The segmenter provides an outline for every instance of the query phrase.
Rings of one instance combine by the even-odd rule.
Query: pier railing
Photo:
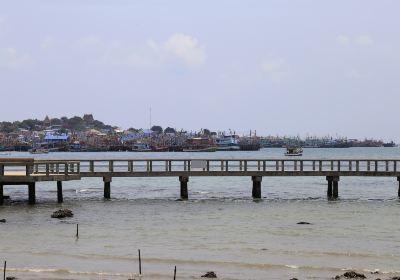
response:
[[[62,175],[76,175],[80,173],[80,161],[65,161],[43,160],[35,160],[31,158],[9,158],[5,159],[0,159],[0,176],[24,176],[41,175],[45,176]]]
[[[141,176],[173,176],[179,173],[196,175],[213,176],[223,175],[242,176],[255,172],[263,175],[290,176],[315,176],[335,173],[342,176],[366,176],[370,175],[389,176],[400,174],[400,159],[324,159],[320,160],[316,159],[118,159],[96,160],[44,160],[22,159],[0,159],[0,176],[13,175],[17,174],[28,176],[80,175],[90,177],[99,177],[108,175],[115,176]]]
[[[0,176],[4,176],[11,173],[12,171],[12,174],[21,174],[27,176],[29,176],[32,172],[33,165],[34,163],[34,159],[32,158],[7,158],[5,159],[0,159]]]
[[[114,159],[110,160],[80,160],[80,168],[82,173],[89,174],[104,173],[108,172],[113,173],[171,173],[178,172],[203,173],[208,174],[226,172],[239,174],[249,172],[286,173],[290,172],[307,173],[311,174],[315,173],[338,172],[344,175],[346,172],[354,174],[358,172],[363,173],[371,173],[375,172],[386,173],[395,173],[400,172],[400,159],[391,159],[387,160],[375,159],[327,159],[323,160],[309,159],[163,159],[127,160]]]
[[[47,160],[35,160],[33,166],[32,170],[32,174],[37,175],[48,175],[46,176],[55,175],[76,175],[80,174],[80,161],[74,161],[66,160],[68,161]]]

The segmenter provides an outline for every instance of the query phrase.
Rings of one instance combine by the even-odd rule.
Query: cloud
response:
[[[336,37],[336,41],[339,45],[344,46],[354,45],[361,46],[370,46],[374,44],[372,37],[367,35],[363,35],[355,36],[351,37],[346,35],[339,35]]]
[[[165,50],[173,54],[177,58],[184,62],[186,66],[192,67],[199,66],[205,63],[206,55],[204,46],[200,45],[197,39],[189,35],[179,33],[172,34],[164,43],[163,46]]]
[[[361,73],[357,70],[356,69],[352,69],[346,72],[345,73],[345,77],[352,80],[357,80],[361,78],[362,78],[362,77]]]
[[[357,44],[363,46],[368,46],[373,45],[373,40],[370,36],[364,35],[360,36],[358,36],[355,41],[356,41]]]
[[[1,48],[0,51],[0,68],[20,69],[26,66],[27,66],[31,65],[33,61],[32,61],[31,57],[27,54],[21,54],[14,48],[9,47],[7,48]]]
[[[6,22],[6,18],[4,16],[0,15],[0,31],[4,30],[5,28]]]
[[[280,58],[278,59],[271,59],[267,61],[265,61],[261,64],[261,68],[273,82],[280,82],[286,78],[287,76],[287,72],[285,69],[285,65],[286,63],[284,59]]]
[[[168,67],[170,63],[176,60],[180,61],[184,67],[192,68],[200,66],[205,63],[206,55],[204,46],[199,44],[197,39],[189,35],[178,33],[174,33],[164,41],[158,42],[154,40],[149,40],[145,41],[141,44],[132,44],[128,42],[114,41],[107,41],[95,36],[90,36],[84,37],[78,40],[73,44],[73,48],[78,54],[83,55],[83,59],[89,64],[113,66],[121,66],[142,69],[159,69],[164,67]],[[41,43],[43,48],[47,48],[53,44],[52,40],[45,40]]]
[[[341,45],[349,45],[350,43],[350,38],[348,36],[342,35],[338,35],[336,38],[337,43]]]
[[[43,50],[46,50],[53,49],[57,46],[56,42],[53,38],[49,37],[47,37],[43,39],[40,44],[40,48]]]
[[[152,69],[159,68],[160,60],[155,53],[155,51],[150,48],[148,44],[138,45],[133,45],[126,42],[116,41],[108,41],[96,36],[88,36],[80,39],[73,45],[74,50],[80,55],[82,55],[85,62],[90,65],[113,67],[126,67],[134,69]]]

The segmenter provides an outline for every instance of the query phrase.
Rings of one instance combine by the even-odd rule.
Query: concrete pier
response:
[[[385,177],[398,178],[398,195],[400,199],[400,159],[387,158],[383,159],[320,159],[289,159],[247,158],[234,159],[214,158],[190,159],[186,158],[174,159],[167,158],[159,159],[110,159],[48,160],[39,160],[31,158],[0,158],[0,204],[4,203],[5,197],[3,191],[5,185],[28,185],[29,195],[29,203],[35,204],[35,183],[48,182],[57,182],[57,194],[58,202],[63,203],[62,182],[76,180],[80,180],[84,178],[103,178],[104,186],[104,198],[109,199],[111,195],[111,184],[112,178],[159,177],[179,177],[180,185],[180,197],[188,200],[188,187],[189,177],[204,177],[243,176],[252,178],[252,197],[258,199],[262,197],[261,183],[263,177],[284,177],[289,176],[298,177],[321,176],[325,177],[328,183],[327,192],[328,199],[339,198],[339,178],[343,176],[348,177]]]
[[[104,198],[109,199],[111,198],[111,184],[112,178],[110,177],[103,177],[104,187]]]
[[[328,181],[327,196],[328,198],[332,198],[333,199],[338,198],[338,183],[340,179],[339,176],[327,176],[326,179]]]
[[[262,198],[261,197],[261,188],[262,176],[252,176],[253,187],[252,190],[252,197],[258,199]]]
[[[188,199],[188,185],[189,177],[185,176],[179,176],[180,186],[180,193],[181,199],[186,200]]]
[[[4,188],[2,183],[0,183],[0,205],[3,205],[4,201],[4,190],[3,190]]]
[[[63,196],[62,185],[62,181],[57,181],[57,195],[58,203],[62,203],[63,201]]]
[[[36,197],[35,182],[31,182],[29,183],[28,184],[28,188],[29,204],[31,204],[32,205],[36,203]]]

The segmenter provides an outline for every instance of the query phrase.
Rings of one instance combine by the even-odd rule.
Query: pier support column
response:
[[[183,176],[179,176],[180,186],[180,193],[181,199],[186,200],[188,199],[188,187],[189,177]]]
[[[110,177],[103,177],[104,187],[104,198],[109,199],[111,198],[110,193],[111,195],[111,184],[112,178]]]
[[[332,176],[327,176],[326,179],[328,181],[327,196],[329,198],[333,197],[332,196],[332,187],[333,183]]]
[[[252,176],[253,187],[252,190],[252,197],[256,199],[260,199],[261,197],[261,188],[262,176]]]
[[[3,187],[3,183],[0,183],[0,205],[3,205],[4,201],[4,196]]]
[[[32,205],[36,203],[36,199],[35,186],[35,182],[30,182],[32,183],[28,183],[28,188],[29,204],[31,204]]]
[[[333,180],[333,192],[332,197],[334,198],[338,198],[338,191],[339,177],[334,177]]]
[[[400,177],[397,177],[397,181],[399,182],[398,195],[399,199],[400,197]]]
[[[57,181],[57,195],[58,203],[62,203],[63,201],[63,196],[62,185],[62,181]]]
[[[326,179],[328,182],[327,195],[328,199],[333,199],[338,198],[338,183],[340,179],[339,176],[327,176]]]

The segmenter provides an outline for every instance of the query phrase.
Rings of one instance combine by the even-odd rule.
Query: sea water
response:
[[[113,178],[111,185],[112,200],[103,200],[103,178],[90,178],[63,183],[64,204],[57,204],[56,182],[37,183],[37,205],[27,205],[27,186],[5,186],[5,195],[10,195],[11,201],[0,207],[0,219],[8,219],[5,224],[0,223],[0,262],[7,260],[7,275],[27,279],[139,279],[138,248],[142,257],[142,279],[173,279],[173,270],[177,265],[177,279],[199,279],[206,271],[214,271],[220,279],[329,279],[350,269],[364,273],[369,279],[384,278],[400,274],[400,202],[397,196],[398,184],[396,178],[370,178],[341,177],[339,184],[339,199],[331,202],[326,199],[326,177],[264,177],[262,183],[262,201],[251,200],[251,177],[189,177],[189,201],[179,201],[179,178],[166,178]],[[284,149],[263,149],[257,152],[171,153],[53,153],[34,157],[50,159],[219,158],[283,158]],[[303,158],[400,159],[400,148],[348,148],[344,149],[305,149]],[[61,207],[72,209],[75,217],[63,220],[51,219],[50,214]],[[12,153],[13,158],[31,156],[23,153]],[[76,224],[79,224],[79,238],[76,238]],[[381,275],[370,274],[377,270]],[[299,225],[301,221],[311,224]]]

